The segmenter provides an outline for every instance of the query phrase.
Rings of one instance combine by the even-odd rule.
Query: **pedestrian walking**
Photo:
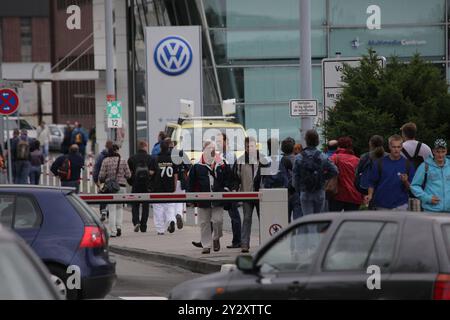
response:
[[[294,146],[294,155],[298,155],[299,154],[303,151],[303,147],[300,143],[296,143]]]
[[[31,152],[30,150],[32,142],[35,140],[28,137],[28,133],[26,129],[22,129],[20,135],[17,140],[13,140],[13,144],[11,147],[12,154],[14,154],[14,162],[15,170],[16,174],[14,184],[28,184],[31,167]]]
[[[234,189],[243,192],[258,192],[262,185],[262,180],[261,169],[270,167],[270,160],[258,151],[256,145],[256,139],[252,137],[245,137],[245,153],[238,159],[233,168],[235,183]],[[252,219],[253,212],[255,208],[259,220],[259,202],[243,202],[243,219],[241,239],[241,253],[249,253]]]
[[[161,151],[160,145],[162,141],[166,138],[166,136],[165,132],[161,131],[160,131],[158,135],[158,140],[154,145],[152,149],[151,154],[154,158],[155,157],[159,155]]]
[[[80,153],[84,159],[86,155],[86,148],[88,140],[88,136],[85,129],[83,127],[81,123],[76,122],[75,124],[75,128],[73,130],[71,134],[71,144],[77,144],[79,147]]]
[[[231,244],[226,246],[228,249],[237,248],[241,248],[241,242],[242,222],[237,203],[235,201],[225,204],[224,209],[227,210],[231,221],[232,233],[233,235]],[[233,166],[237,159],[235,154],[233,150],[229,150],[229,145],[227,136],[224,132],[217,135],[215,140],[216,144],[217,150],[224,163],[227,167],[226,174],[228,174],[228,177],[226,177],[226,181],[232,182],[233,179],[232,174],[232,170]],[[230,186],[231,190],[233,188]]]
[[[300,202],[300,195],[295,189],[292,182],[293,180],[293,170],[295,162],[296,155],[294,153],[295,139],[288,137],[282,141],[281,148],[283,155],[280,161],[280,172],[283,178],[284,184],[283,182],[284,188],[287,188],[288,192],[288,223],[291,223],[291,221],[299,218],[303,215]]]
[[[406,211],[408,206],[408,195],[411,182],[415,172],[414,165],[408,160],[401,155],[403,138],[398,135],[394,135],[389,138],[389,147],[390,151],[389,155],[385,156],[381,159],[377,160],[374,164],[370,172],[368,194],[365,199],[365,203],[368,204],[373,200],[373,205],[376,210],[395,210]]]
[[[128,163],[131,173],[131,178],[129,183],[132,187],[131,193],[148,193],[149,191],[152,165],[152,158],[148,153],[148,142],[140,140],[142,141],[138,141],[138,148],[137,153],[128,159]],[[143,203],[132,203],[132,221],[135,232],[147,232],[147,224],[149,213],[149,205],[148,201]],[[140,213],[140,209],[142,206],[142,213]]]
[[[154,159],[151,166],[150,174],[153,176],[151,186],[152,193],[171,193],[175,192],[178,178],[177,166],[173,161],[170,151],[170,140],[163,140],[160,144],[160,152]],[[173,203],[155,203],[153,206],[153,212],[154,224],[158,235],[164,235],[166,231],[172,234],[175,230],[175,224],[179,230],[183,227],[183,224],[181,215],[175,213],[175,207]]]
[[[356,169],[355,176],[354,184],[356,189],[364,196],[368,195],[369,183],[369,177],[374,163],[378,160],[389,154],[384,151],[384,141],[383,137],[378,135],[373,135],[369,140],[369,152],[362,154],[359,161]],[[370,210],[373,208],[372,203],[368,204]]]
[[[101,186],[99,179],[99,175],[102,164],[105,158],[107,158],[112,152],[113,143],[111,140],[107,140],[105,144],[105,148],[100,152],[95,161],[93,169],[93,180],[97,187],[100,192]],[[100,206],[101,221],[105,221],[107,216],[107,209],[106,211],[107,205],[103,203]]]
[[[418,168],[411,185],[412,192],[421,202],[422,209],[427,212],[450,212],[450,189],[448,186],[448,182],[450,179],[450,160],[447,156],[447,142],[443,139],[437,139],[434,144],[434,147],[432,151],[433,157],[427,157],[424,162]]]
[[[219,192],[230,191],[231,181],[227,181],[228,174],[226,172],[228,169],[227,165],[216,151],[216,146],[214,142],[208,140],[203,143],[203,152],[200,160],[191,167],[189,174],[189,183],[188,188],[189,192]],[[199,219],[201,235],[202,250],[202,254],[209,254],[211,250],[211,244],[215,252],[220,251],[220,239],[223,235],[223,203],[211,202],[202,202],[198,204],[199,210]],[[211,229],[211,222],[212,224],[212,232]]]
[[[49,154],[49,149],[50,131],[48,127],[44,121],[42,121],[37,130],[37,139],[39,142],[42,149],[42,153],[43,153],[45,159],[47,159]]]
[[[416,140],[417,128],[415,123],[410,122],[403,125],[401,129],[403,141],[401,153],[405,157],[414,165],[414,169],[417,169],[419,165],[425,161],[428,157],[432,156],[432,152],[429,146],[422,142]]]
[[[91,142],[91,151],[90,149],[91,154],[95,154],[97,140],[96,139],[96,127],[92,127],[89,133],[89,139]]]
[[[119,147],[117,144],[113,144],[111,151],[107,158],[104,159],[102,163],[99,175],[99,182],[104,183],[102,193],[125,193],[127,180],[131,178],[131,173],[126,160],[122,158],[119,152]],[[109,219],[108,223],[111,237],[118,237],[122,235],[123,213],[123,204],[112,204],[108,205]]]
[[[336,193],[331,198],[329,202],[329,211],[333,212],[348,211],[358,211],[363,201],[363,197],[359,191],[355,187],[354,182],[356,169],[360,159],[354,154],[352,140],[350,137],[340,137],[338,140],[338,147],[335,153],[329,158],[336,166],[339,173],[336,177]]]
[[[331,158],[336,152],[338,148],[338,141],[336,140],[330,140],[327,145],[327,147],[326,154],[328,158]]]
[[[318,150],[319,138],[317,131],[311,129],[307,131],[305,135],[306,147],[300,154],[296,156],[293,173],[293,181],[296,191],[300,193],[300,199],[303,215],[315,213],[320,213],[324,211],[325,201],[325,182],[338,174],[337,167],[328,159],[327,155]]]
[[[50,170],[54,175],[59,177],[61,182],[61,186],[66,187],[70,187],[75,188],[76,193],[79,193],[80,179],[81,175],[81,171],[84,166],[84,160],[79,152],[79,147],[75,144],[69,148],[69,154],[59,156],[53,163]]]
[[[72,133],[73,129],[68,120],[66,123],[66,127],[64,128],[64,132],[63,141],[61,144],[61,151],[63,154],[67,154],[69,151],[70,145],[71,147]]]
[[[5,142],[5,156],[6,154],[5,160],[6,168],[8,165],[8,157],[10,154],[11,158],[11,167],[12,177],[8,177],[10,183],[15,183],[16,179],[16,168],[15,164],[16,158],[15,152],[12,151],[16,149],[17,142],[19,141],[20,132],[18,129],[14,129],[13,132],[13,136],[10,140],[11,153],[8,153],[8,144],[9,143]]]
[[[39,140],[35,140],[32,148],[33,150],[31,153],[31,166],[29,178],[30,180],[30,184],[35,185],[39,185],[40,183],[41,168],[45,161],[43,152],[42,151],[40,147],[40,142]]]

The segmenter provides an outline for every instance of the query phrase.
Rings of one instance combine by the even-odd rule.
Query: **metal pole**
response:
[[[11,142],[9,136],[9,116],[7,116],[6,119],[7,140],[7,144],[8,154],[7,153],[8,159],[8,178],[9,184],[13,184],[12,167],[12,163],[11,154],[12,156],[11,147]]]
[[[311,18],[310,14],[311,4],[310,0],[300,0],[299,11],[300,43],[300,99],[312,99],[312,76],[311,53]],[[313,128],[313,119],[310,117],[301,117],[301,140],[303,144],[305,143],[304,138],[306,131]]]
[[[113,5],[112,0],[105,0],[105,29],[106,43],[105,47],[106,51],[106,93],[108,97],[115,96],[115,83],[113,57],[114,57],[113,38]],[[108,140],[113,139],[112,129],[107,129],[107,136]]]

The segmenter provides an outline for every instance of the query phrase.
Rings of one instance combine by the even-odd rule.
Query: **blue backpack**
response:
[[[313,193],[318,191],[322,188],[324,180],[323,171],[323,162],[321,156],[321,152],[317,150],[314,154],[308,154],[304,151],[301,153],[302,157],[300,164],[301,187],[301,191],[305,191],[309,193]]]

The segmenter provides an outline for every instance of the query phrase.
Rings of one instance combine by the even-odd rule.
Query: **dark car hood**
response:
[[[169,295],[169,299],[178,300],[193,300],[197,299],[204,300],[212,299],[216,294],[216,288],[220,287],[225,288],[228,284],[233,275],[236,271],[219,272],[200,277],[195,279],[184,282],[172,289]]]

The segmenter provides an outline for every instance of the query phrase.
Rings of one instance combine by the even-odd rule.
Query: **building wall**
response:
[[[36,17],[32,19],[32,62],[50,61],[50,43],[49,26],[49,22],[48,18],[44,17]]]
[[[3,62],[21,62],[21,45],[20,22],[20,17],[3,17],[2,20],[2,38],[3,58]]]

